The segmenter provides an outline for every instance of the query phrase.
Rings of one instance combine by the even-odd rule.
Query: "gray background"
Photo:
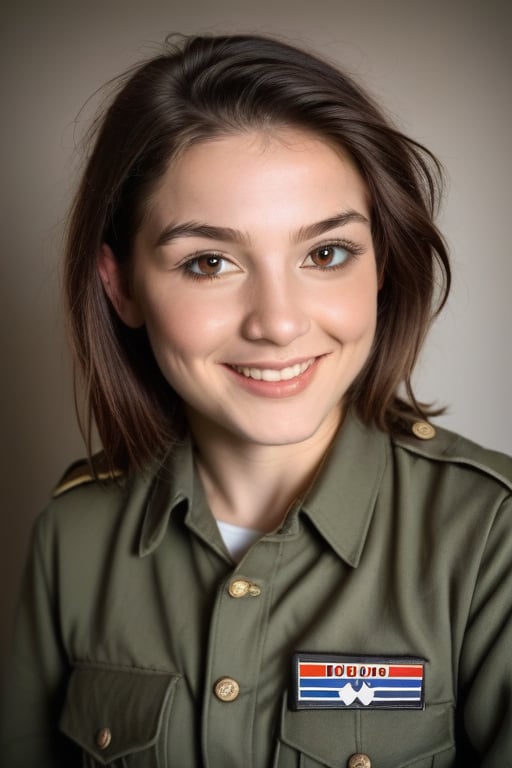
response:
[[[50,490],[68,463],[85,452],[74,419],[70,364],[60,306],[60,258],[65,216],[81,161],[75,148],[99,103],[99,97],[86,101],[104,82],[138,60],[154,54],[167,32],[250,32],[280,34],[292,42],[308,45],[340,63],[364,82],[404,130],[431,148],[446,166],[449,182],[441,222],[452,252],[455,282],[449,305],[433,329],[415,379],[420,397],[451,406],[440,422],[484,444],[512,453],[512,416],[509,401],[512,382],[512,364],[510,355],[512,264],[510,238],[512,161],[511,140],[511,3],[504,1],[377,0],[296,2],[227,0],[178,2],[155,0],[90,0],[86,3],[67,0],[18,1],[3,9],[0,23],[2,167],[0,312],[2,409],[0,553],[0,655],[4,652],[32,519],[44,507]]]

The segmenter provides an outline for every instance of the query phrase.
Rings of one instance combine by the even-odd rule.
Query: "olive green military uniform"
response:
[[[261,538],[236,566],[226,551],[196,475],[190,445],[184,443],[158,471],[105,483],[84,482],[59,493],[37,523],[23,591],[0,758],[6,768],[113,765],[128,768],[299,768],[359,766],[377,768],[511,767],[512,761],[512,460],[425,424],[408,437],[394,439],[348,416],[312,491],[290,513],[280,530]],[[290,705],[292,658],[295,652],[424,659],[425,707],[382,709],[371,706],[294,710]]]

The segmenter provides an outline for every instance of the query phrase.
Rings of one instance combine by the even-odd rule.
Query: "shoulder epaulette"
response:
[[[107,468],[106,463],[102,454],[98,454],[91,459],[95,468],[94,472],[90,461],[82,459],[71,464],[67,469],[52,493],[52,498],[57,498],[73,488],[90,483],[98,481],[105,481],[112,480],[125,474],[120,470],[111,470]]]
[[[436,427],[425,421],[417,421],[412,424],[409,432],[394,436],[393,440],[395,444],[420,456],[438,461],[457,464],[473,468],[495,479],[512,491],[512,458],[503,453],[487,449],[447,429]]]

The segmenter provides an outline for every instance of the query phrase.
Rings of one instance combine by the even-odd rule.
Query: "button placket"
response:
[[[252,721],[256,707],[261,660],[267,630],[269,605],[271,590],[266,590],[266,584],[271,582],[273,570],[277,566],[279,545],[257,543],[243,561],[243,572],[234,571],[217,595],[212,615],[208,648],[207,675],[203,713],[203,756],[205,768],[213,768],[230,760],[230,755],[237,754],[240,764],[251,764],[254,758],[254,750],[252,742],[252,729],[247,729],[247,723]],[[264,574],[264,581],[259,575]]]

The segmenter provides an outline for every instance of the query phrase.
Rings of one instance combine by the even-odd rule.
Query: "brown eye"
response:
[[[308,256],[306,266],[315,266],[321,268],[333,268],[342,265],[351,256],[348,250],[340,245],[326,245],[315,249]]]
[[[196,279],[221,277],[225,275],[239,271],[238,266],[228,259],[220,255],[212,253],[208,253],[191,258],[185,263],[182,268],[186,274]]]
[[[311,253],[311,258],[313,262],[318,266],[328,266],[331,262],[334,257],[334,253],[335,249],[331,246],[324,246]]]
[[[191,270],[197,273],[205,275],[216,275],[221,271],[222,265],[222,260],[220,257],[212,255],[204,255],[206,256],[201,256],[194,260],[194,263],[196,268]]]

